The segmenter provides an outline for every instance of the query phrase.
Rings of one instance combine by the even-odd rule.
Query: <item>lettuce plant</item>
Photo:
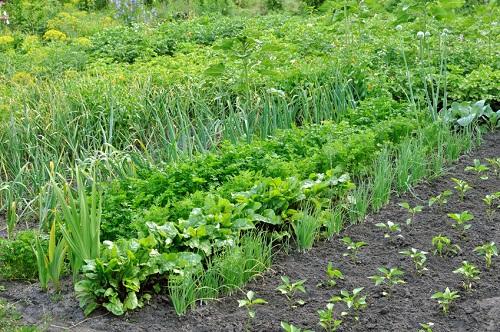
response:
[[[467,291],[468,291],[472,290],[472,286],[473,282],[479,280],[479,276],[480,272],[478,268],[473,264],[466,261],[463,261],[461,266],[452,272],[456,274],[461,274],[463,279],[463,288]]]
[[[424,266],[427,260],[427,252],[415,249],[416,248],[412,248],[409,250],[402,251],[399,253],[412,259],[416,270],[418,274],[424,274],[422,273],[428,269]]]
[[[491,243],[486,243],[480,246],[477,246],[474,250],[474,252],[476,252],[480,255],[485,257],[486,266],[489,270],[492,264],[492,259],[494,256],[498,256],[498,250],[496,245],[495,242],[489,242]]]
[[[460,298],[457,291],[452,291],[447,287],[444,292],[438,292],[434,293],[431,297],[431,299],[436,299],[441,307],[442,310],[445,315],[449,312],[449,308],[452,303],[459,298]]]

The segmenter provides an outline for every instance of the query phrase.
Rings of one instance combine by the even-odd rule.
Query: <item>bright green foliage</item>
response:
[[[284,332],[313,332],[312,330],[306,329],[302,329],[291,324],[286,322],[281,322],[281,324],[280,324]]]
[[[445,315],[449,312],[449,308],[451,304],[459,298],[460,298],[457,291],[452,291],[447,287],[444,292],[438,292],[434,293],[431,297],[431,299],[436,299],[441,307],[442,310]]]
[[[306,251],[312,248],[315,239],[319,228],[321,225],[318,220],[316,216],[307,214],[306,212],[300,212],[294,216],[294,221],[292,222],[292,226],[295,233],[296,239],[300,251]]]
[[[473,162],[473,166],[467,166],[465,169],[465,171],[473,171],[477,173],[480,177],[481,179],[485,180],[489,179],[487,175],[481,175],[484,173],[488,171],[490,169],[485,165],[480,163],[482,162],[478,159],[474,159]]]
[[[452,191],[448,190],[446,190],[444,191],[438,195],[430,198],[428,202],[429,207],[431,207],[435,204],[436,204],[441,208],[448,203],[448,198],[452,196]]]
[[[472,290],[472,286],[473,282],[479,280],[479,276],[480,272],[478,268],[473,264],[466,261],[463,261],[461,266],[452,272],[457,274],[461,274],[463,279],[463,286],[466,291],[468,291]]]
[[[442,235],[439,235],[432,238],[432,244],[434,248],[434,255],[438,254],[439,256],[448,255],[456,255],[461,250],[459,246],[455,244],[452,244],[451,240],[447,237]]]
[[[394,171],[391,159],[390,151],[387,149],[383,149],[374,163],[373,185],[371,195],[372,193],[371,201],[372,207],[375,212],[379,210],[382,206],[388,202],[390,196],[394,174]]]
[[[424,206],[417,205],[413,207],[410,206],[408,202],[403,202],[398,205],[407,210],[407,211],[410,215],[410,218],[407,219],[406,222],[407,225],[411,225],[413,222],[416,214],[422,211],[423,207]]]
[[[0,238],[0,278],[5,280],[16,279],[34,280],[38,276],[36,255],[33,250],[33,245],[37,238],[44,251],[46,251],[48,246],[48,241],[46,237],[42,237],[35,231],[30,230],[28,231],[20,231],[11,239],[6,239]]]
[[[334,267],[332,262],[328,262],[328,263],[326,271],[327,282],[318,284],[318,286],[322,286],[324,285],[330,287],[335,287],[337,284],[337,280],[343,280],[344,278],[344,274],[338,269],[334,268]]]
[[[476,251],[479,255],[484,256],[486,264],[486,266],[489,270],[492,264],[492,259],[494,256],[498,256],[498,250],[496,244],[493,242],[489,242],[491,243],[486,243],[480,246],[477,246],[474,250],[475,253]]]
[[[304,284],[307,280],[299,280],[295,282],[291,282],[288,276],[281,276],[282,283],[275,289],[286,297],[290,305],[293,305],[294,302],[300,305],[304,305],[304,301],[300,300],[293,301],[297,292],[307,293],[305,288]]]
[[[468,182],[459,179],[453,178],[452,177],[452,181],[456,184],[453,188],[458,191],[460,196],[461,200],[464,200],[465,194],[468,191],[473,188],[467,183]]]
[[[486,160],[490,166],[491,170],[492,168],[495,175],[495,176],[499,177],[500,175],[500,158],[486,158]]]
[[[374,282],[376,286],[383,284],[387,285],[391,288],[399,284],[404,284],[405,282],[401,277],[405,274],[400,268],[395,268],[379,267],[378,270],[380,274],[368,277],[370,279]]]
[[[246,299],[240,300],[238,300],[238,306],[240,307],[244,307],[247,309],[248,319],[246,326],[246,330],[249,331],[249,328],[251,324],[251,322],[255,317],[255,311],[254,307],[258,305],[263,305],[268,303],[263,299],[259,298],[255,298],[255,293],[252,291],[248,291],[246,295]]]
[[[467,211],[463,211],[465,212],[457,213],[449,213],[448,216],[449,217],[455,221],[455,222],[456,223],[452,224],[452,227],[457,229],[463,234],[465,234],[465,231],[469,229],[471,226],[470,221],[474,219],[474,216],[470,213]]]
[[[411,250],[407,250],[399,252],[399,253],[412,259],[415,266],[415,268],[418,274],[421,274],[428,269],[425,266],[427,260],[427,256],[428,252],[423,251],[413,248],[409,249]]]
[[[500,191],[489,195],[487,195],[482,199],[486,206],[486,210],[489,221],[492,221],[497,207],[495,208],[496,201],[500,198]]]
[[[334,314],[334,305],[333,303],[329,303],[326,305],[326,309],[322,309],[318,310],[319,320],[319,324],[326,332],[330,332],[337,331],[343,321],[339,319],[335,319]]]
[[[361,293],[364,288],[361,287],[353,289],[352,293],[346,290],[341,290],[340,294],[332,297],[330,300],[331,303],[335,303],[342,302],[346,305],[349,310],[354,310],[355,319],[357,320],[359,319],[358,315],[360,310],[364,309],[367,305],[366,300],[366,296],[362,296]]]
[[[367,246],[367,243],[360,241],[355,242],[349,237],[342,237],[341,241],[346,247],[348,251],[348,252],[344,253],[343,256],[350,256],[353,262],[357,262],[357,257],[359,252],[361,248]]]
[[[375,224],[375,226],[385,231],[384,237],[387,238],[391,238],[391,236],[401,232],[401,228],[398,224],[391,221],[387,221],[386,223],[379,223]]]
[[[434,324],[435,323],[429,322],[427,323],[420,323],[420,327],[422,327],[417,331],[420,332],[433,332],[432,326],[433,328]]]
[[[16,201],[13,201],[8,204],[7,211],[6,219],[8,239],[9,237],[9,239],[13,237],[15,228],[17,224],[18,220],[17,209],[17,205]]]

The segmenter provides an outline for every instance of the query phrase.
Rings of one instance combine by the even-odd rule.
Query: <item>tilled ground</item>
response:
[[[300,327],[320,331],[317,310],[324,308],[330,298],[342,289],[351,290],[357,287],[364,287],[363,294],[367,296],[368,307],[362,311],[358,322],[346,317],[341,331],[417,331],[419,323],[434,322],[434,331],[500,331],[500,257],[495,257],[492,269],[486,270],[483,258],[472,252],[475,246],[494,240],[500,248],[500,211],[488,222],[482,197],[500,190],[500,179],[490,174],[489,180],[481,180],[477,174],[463,171],[474,160],[500,156],[500,132],[484,136],[484,144],[470,155],[463,157],[440,178],[420,185],[401,197],[395,197],[378,213],[369,215],[365,223],[349,227],[339,236],[330,241],[319,242],[312,250],[304,254],[293,253],[276,257],[272,269],[250,284],[241,292],[199,307],[182,318],[176,316],[166,297],[157,297],[151,304],[136,312],[117,318],[103,312],[97,312],[85,320],[68,283],[59,298],[52,298],[39,290],[36,284],[31,285],[15,282],[3,283],[7,290],[0,295],[10,302],[15,302],[27,322],[39,323],[46,319],[49,330],[69,329],[76,331],[244,331],[246,311],[238,307],[237,300],[243,298],[247,290],[254,290],[258,297],[266,299],[268,304],[257,308],[257,314],[252,326],[253,331],[280,331],[280,321],[286,321]],[[446,235],[463,250],[453,258],[428,255],[428,270],[422,277],[416,274],[411,260],[399,254],[401,250],[413,248],[432,252],[431,238],[440,234]],[[291,308],[284,297],[276,292],[281,275],[287,275],[293,280],[306,279],[307,293],[300,297],[306,302],[303,306]],[[376,275],[380,266],[398,267],[405,271],[404,279],[407,284],[395,286],[388,296],[383,296],[381,286],[375,286],[368,276]],[[467,193],[463,202],[455,192],[443,209],[426,207],[428,199],[454,186],[451,176],[465,180],[474,188]],[[473,263],[481,269],[480,279],[471,292],[462,291],[460,275],[452,273],[465,260]],[[447,287],[460,291],[460,297],[447,316],[442,314],[435,300],[429,298],[437,291],[442,291]],[[465,238],[451,226],[451,220],[445,214],[466,211],[470,211],[475,216]],[[339,241],[343,235],[369,244],[361,251],[357,265],[343,255],[345,248]],[[332,288],[317,287],[325,278],[325,270],[330,261],[345,274],[345,279]],[[390,220],[402,224],[402,238],[387,240],[374,224]],[[408,214],[397,204],[406,200],[412,205],[423,205],[425,210],[417,215],[412,226],[404,225]],[[346,309],[338,304],[337,311]]]

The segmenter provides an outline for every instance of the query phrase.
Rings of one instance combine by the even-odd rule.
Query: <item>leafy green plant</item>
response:
[[[386,223],[379,223],[375,224],[375,226],[385,231],[384,238],[391,238],[391,236],[401,232],[401,228],[398,224],[391,221],[387,221]]]
[[[447,237],[442,235],[439,235],[432,238],[432,244],[434,248],[434,252],[433,250],[434,255],[438,254],[439,256],[448,255],[456,255],[461,250],[459,246],[455,244],[452,244],[451,240]]]
[[[34,251],[33,250],[33,245],[38,240],[46,253],[48,245],[47,246],[48,241],[46,237],[33,230],[18,231],[13,239],[8,239],[0,238],[0,279],[7,280],[32,280],[36,279],[38,275],[37,264],[37,259]]]
[[[280,324],[284,332],[313,332],[312,330],[306,329],[302,329],[291,324],[286,322],[281,322],[281,324]]]
[[[436,299],[441,307],[442,310],[445,315],[449,312],[450,305],[459,298],[460,298],[457,291],[452,291],[447,287],[444,292],[438,292],[434,293],[431,297],[431,299]]]
[[[463,202],[466,192],[473,188],[467,183],[468,182],[456,178],[452,178],[452,181],[456,184],[453,188],[459,192],[460,198]]]
[[[443,112],[443,119],[447,122],[458,127],[471,127],[481,119],[484,117],[488,117],[488,115],[492,113],[492,109],[489,105],[485,105],[485,99],[474,103],[470,103],[466,102],[460,103],[456,102],[452,103],[451,107]]]
[[[412,259],[416,270],[418,274],[421,274],[428,269],[425,266],[427,260],[427,256],[428,252],[423,251],[415,249],[416,248],[412,248],[409,250],[402,251],[399,253]]]
[[[472,214],[467,211],[463,211],[465,212],[457,213],[449,213],[448,216],[449,217],[455,221],[455,222],[456,223],[452,224],[452,227],[457,229],[462,233],[460,234],[464,235],[466,230],[470,229],[471,225],[469,222],[474,219],[474,218],[473,214]]]
[[[479,280],[479,276],[480,272],[478,268],[473,264],[466,261],[463,261],[461,266],[452,272],[456,274],[461,274],[463,279],[463,288],[467,291],[468,291],[472,290],[472,286],[473,282]]]
[[[13,238],[14,234],[14,231],[18,221],[17,206],[17,205],[16,201],[13,201],[8,204],[6,219],[7,229],[7,234],[9,239]]]
[[[473,162],[473,166],[467,166],[465,169],[465,171],[473,171],[475,172],[479,175],[482,180],[487,180],[488,178],[489,177],[486,175],[482,175],[490,169],[485,165],[480,163],[482,162],[478,159],[474,159]]]
[[[385,284],[391,289],[395,286],[399,284],[404,284],[405,282],[401,277],[405,274],[400,268],[396,268],[378,267],[379,275],[376,275],[368,277],[370,279],[374,282],[376,286],[380,285]],[[385,292],[382,294],[387,295]]]
[[[407,210],[407,211],[410,215],[410,218],[407,219],[406,222],[407,225],[411,225],[413,222],[416,214],[422,211],[423,207],[424,206],[417,205],[413,207],[410,206],[408,202],[403,202],[398,205]]]
[[[374,211],[377,212],[383,205],[387,203],[390,197],[394,175],[394,169],[392,164],[391,155],[389,149],[383,149],[375,161],[373,168],[374,168],[373,181],[371,204]]]
[[[495,242],[491,242],[478,246],[474,249],[474,252],[476,252],[480,255],[485,257],[486,266],[489,270],[492,264],[492,259],[494,256],[498,256],[498,250],[496,245]]]
[[[168,291],[171,303],[177,315],[181,316],[185,314],[190,307],[193,308],[196,300],[196,283],[197,281],[193,275],[193,273],[188,272],[180,275],[173,274],[168,278]],[[145,294],[141,302],[149,300],[151,294]],[[135,300],[132,295],[128,305],[135,305]],[[141,307],[142,303],[137,300],[137,307]],[[159,285],[155,285],[152,289],[159,289]]]
[[[339,328],[343,321],[338,319],[335,319],[334,314],[334,305],[333,303],[329,303],[326,305],[326,309],[322,309],[318,310],[319,320],[319,325],[327,332],[331,332],[335,331]]]
[[[435,204],[437,204],[438,205],[440,209],[445,205],[448,203],[448,198],[452,196],[452,191],[448,190],[443,191],[443,192],[436,196],[431,197],[428,202],[428,206],[431,207]]]
[[[299,280],[295,282],[291,282],[288,276],[281,276],[282,283],[276,288],[280,293],[286,297],[290,305],[293,306],[296,302],[296,304],[301,305],[306,304],[302,299],[296,300],[294,298],[297,292],[307,293],[305,288],[304,284],[307,280]]]
[[[366,243],[362,241],[354,241],[349,237],[342,237],[341,241],[346,247],[348,251],[342,255],[351,257],[352,260],[355,264],[357,261],[358,254],[360,250],[360,249],[368,245]]]
[[[420,332],[433,332],[432,326],[433,328],[434,324],[435,323],[429,322],[427,323],[420,323],[420,327],[422,327],[417,331]]]
[[[304,212],[300,212],[295,216],[292,225],[295,235],[298,247],[300,251],[306,251],[312,248],[315,239],[317,235],[318,230],[321,225],[318,221],[317,216],[310,215]]]
[[[332,262],[328,262],[326,273],[327,281],[324,283],[320,283],[316,286],[322,286],[324,285],[330,287],[335,287],[337,284],[337,280],[343,280],[344,278],[344,274],[338,269],[334,268]]]
[[[496,158],[486,158],[486,161],[489,163],[490,167],[491,168],[492,168],[495,175],[495,176],[500,177],[500,157]]]
[[[352,293],[346,290],[341,290],[340,294],[332,297],[329,302],[334,303],[342,302],[346,305],[348,309],[354,309],[355,319],[359,320],[358,313],[367,306],[366,300],[366,296],[362,296],[361,293],[365,288],[362,287],[353,289]]]
[[[248,291],[246,295],[246,299],[238,300],[238,306],[240,307],[244,307],[247,309],[247,313],[248,317],[246,325],[246,329],[248,332],[252,321],[255,317],[256,312],[255,311],[254,306],[268,304],[266,303],[268,302],[263,299],[259,298],[255,298],[255,293],[252,291]]]
[[[496,201],[496,200],[500,199],[500,191],[493,194],[486,195],[483,199],[482,199],[486,206],[487,207],[486,212],[489,221],[492,221],[496,210],[494,205]]]

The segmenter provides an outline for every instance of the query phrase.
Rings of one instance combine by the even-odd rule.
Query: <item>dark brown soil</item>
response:
[[[38,290],[37,284],[3,283],[7,290],[0,295],[11,302],[16,302],[26,321],[32,323],[39,323],[47,317],[49,329],[55,331],[63,327],[78,331],[244,331],[246,311],[238,307],[237,300],[243,298],[247,290],[254,290],[258,297],[266,299],[270,304],[259,307],[253,325],[254,331],[280,331],[280,321],[286,321],[300,327],[319,331],[317,310],[324,308],[330,298],[342,289],[352,290],[357,287],[364,287],[363,293],[367,296],[368,307],[360,314],[359,322],[346,318],[341,331],[417,331],[420,323],[433,322],[435,331],[500,331],[500,257],[494,258],[492,269],[486,270],[483,258],[472,252],[475,247],[487,241],[493,241],[500,245],[500,211],[496,215],[493,221],[487,221],[483,196],[500,190],[500,179],[490,174],[490,180],[481,180],[476,174],[464,171],[464,167],[471,164],[473,159],[500,157],[500,132],[485,136],[483,145],[471,155],[463,157],[441,178],[420,185],[401,197],[394,197],[389,204],[378,213],[369,215],[365,223],[350,227],[340,235],[367,242],[368,246],[360,252],[358,265],[343,256],[345,249],[337,237],[331,241],[321,242],[305,254],[293,253],[276,257],[273,267],[265,275],[249,284],[244,291],[200,307],[180,318],[176,316],[166,297],[158,297],[149,305],[139,311],[117,318],[99,311],[85,321],[68,283],[59,299],[53,299]],[[439,257],[428,254],[428,271],[422,276],[417,275],[409,258],[402,257],[398,252],[412,247],[431,252],[431,238],[439,234],[447,235],[463,249],[456,257]],[[383,296],[381,286],[375,286],[367,277],[377,273],[377,268],[382,266],[398,267],[404,270],[406,284],[396,286],[389,297]],[[301,297],[307,304],[296,308],[289,307],[285,298],[276,292],[281,275],[287,275],[293,280],[306,279],[307,294]],[[473,187],[462,202],[455,193],[442,211],[427,207],[428,198],[453,187],[451,176],[465,180]],[[465,259],[480,267],[481,275],[472,292],[462,291],[460,276],[452,273]],[[442,314],[435,300],[429,298],[437,291],[443,291],[446,287],[460,291],[460,298],[452,307],[448,317]],[[466,211],[473,213],[472,227],[464,238],[451,226],[451,222],[446,213]],[[315,287],[325,279],[325,270],[329,260],[347,277],[334,288]],[[374,224],[389,220],[402,224],[402,237],[390,243]],[[412,205],[424,205],[424,211],[417,215],[413,226],[403,225],[408,215],[397,204],[402,201],[408,201]],[[345,309],[339,304],[336,309],[341,310]]]

